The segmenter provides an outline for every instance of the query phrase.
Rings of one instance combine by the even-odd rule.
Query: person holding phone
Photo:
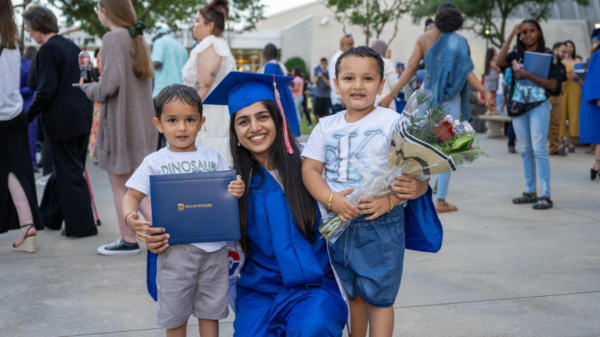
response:
[[[507,114],[512,117],[513,128],[521,145],[527,191],[520,197],[513,199],[513,204],[533,204],[533,209],[542,210],[552,208],[550,181],[550,165],[548,151],[546,147],[552,107],[548,97],[560,95],[562,87],[562,83],[566,78],[564,67],[553,53],[545,45],[544,35],[538,22],[533,19],[526,19],[520,24],[516,25],[507,40],[503,45],[496,60],[496,64],[502,68],[506,69],[507,97]],[[550,67],[548,78],[542,78],[532,74],[522,67],[526,51],[531,52],[551,54],[553,58]],[[542,182],[542,193],[539,197],[536,190],[536,162],[539,169],[539,175]],[[518,37],[516,48],[509,52],[510,45],[514,37]],[[529,79],[535,86],[522,85],[522,79]]]
[[[31,6],[23,15],[27,30],[32,39],[41,46],[33,64],[37,90],[32,103],[27,112],[29,122],[38,116],[43,128],[44,136],[50,147],[54,170],[46,185],[40,207],[43,225],[48,229],[61,230],[64,221],[64,234],[68,237],[81,237],[98,234],[92,211],[91,199],[84,173],[88,141],[92,123],[93,104],[80,89],[72,87],[78,81],[81,73],[77,59],[81,49],[70,40],[58,34],[59,30],[56,17],[50,9],[42,6]]]

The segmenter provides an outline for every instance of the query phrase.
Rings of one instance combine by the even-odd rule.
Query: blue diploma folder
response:
[[[531,52],[526,51],[523,63],[523,65],[526,71],[538,77],[545,78],[547,79],[549,75],[551,60],[552,62],[552,55],[543,53],[539,53]],[[537,87],[537,85],[527,79],[523,78],[521,81],[521,86],[528,86]]]
[[[579,63],[574,63],[574,72],[578,77],[574,79],[575,82],[579,82],[580,78],[581,79],[585,81],[586,71],[586,65],[588,65],[584,62],[577,62]]]
[[[160,227],[165,228],[165,233],[170,235],[169,244],[180,244],[225,241],[235,241],[241,238],[239,219],[239,208],[238,199],[228,192],[228,185],[237,178],[234,170],[228,171],[150,176],[151,203],[152,209],[153,227]]]

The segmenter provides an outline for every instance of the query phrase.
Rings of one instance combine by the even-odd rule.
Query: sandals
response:
[[[523,194],[521,197],[513,199],[513,204],[525,204],[536,203],[538,200],[538,198],[527,193],[523,193]]]
[[[29,231],[33,228],[34,230],[36,226],[32,223],[33,224],[29,224],[21,226],[21,228],[25,228],[28,227],[27,231],[26,231],[24,240],[22,242],[17,248],[13,242],[12,249],[13,251],[20,252],[35,253],[36,251],[36,245],[35,247],[36,239],[36,235],[28,236]]]
[[[441,200],[437,200],[435,207],[437,213],[442,213],[453,212],[458,211],[458,208],[455,206],[446,202],[447,201]]]
[[[539,198],[532,208],[536,210],[544,210],[549,209],[553,207],[553,202],[549,199],[551,198],[547,198],[543,197],[545,198]]]

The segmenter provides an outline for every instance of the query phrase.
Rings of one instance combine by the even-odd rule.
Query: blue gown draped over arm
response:
[[[247,257],[237,285],[235,336],[341,336],[348,317],[347,307],[342,297],[330,265],[325,240],[320,239],[310,242],[303,236],[297,226],[283,189],[267,171],[261,168],[261,172],[255,172],[252,178],[249,199],[247,224],[251,253]],[[318,221],[313,228],[318,239]]]
[[[295,107],[293,103],[294,101],[290,90],[288,86],[286,85],[283,90],[280,90],[280,94],[282,98],[281,101],[289,127],[289,131],[296,137],[300,137],[300,124],[298,120]],[[267,63],[264,68],[264,74],[273,74],[277,75],[286,76],[283,72],[279,64],[275,63]]]
[[[580,142],[583,144],[600,144],[600,133],[597,128],[600,124],[600,108],[597,104],[597,100],[600,99],[600,52],[595,52],[590,61],[588,66],[585,84],[582,88],[582,97],[580,109],[580,121],[579,125],[580,129]]]

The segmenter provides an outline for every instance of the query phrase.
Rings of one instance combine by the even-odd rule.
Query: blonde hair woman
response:
[[[102,103],[95,151],[99,167],[108,171],[109,178],[113,192],[119,226],[122,238],[113,243],[99,247],[98,252],[104,255],[127,255],[140,253],[134,234],[125,224],[125,216],[136,216],[122,214],[122,200],[127,191],[125,183],[147,155],[156,149],[158,134],[152,122],[154,111],[152,99],[152,81],[154,70],[150,57],[150,51],[143,37],[144,24],[138,21],[131,0],[99,0],[97,12],[101,24],[111,30],[104,36],[101,51],[103,69],[101,82],[85,84],[81,81],[81,87],[90,100]],[[147,198],[139,207],[146,220],[151,220],[150,202]]]
[[[183,84],[194,87],[203,100],[207,97],[229,72],[236,70],[235,60],[231,52],[227,41],[222,37],[229,12],[227,0],[213,0],[212,2],[202,7],[197,11],[195,21],[193,25],[193,37],[201,42],[190,52],[190,57],[183,69]],[[233,166],[229,146],[229,114],[227,106],[208,105],[203,107],[203,114],[207,119],[198,135],[196,144],[216,150],[225,158],[229,166]]]

